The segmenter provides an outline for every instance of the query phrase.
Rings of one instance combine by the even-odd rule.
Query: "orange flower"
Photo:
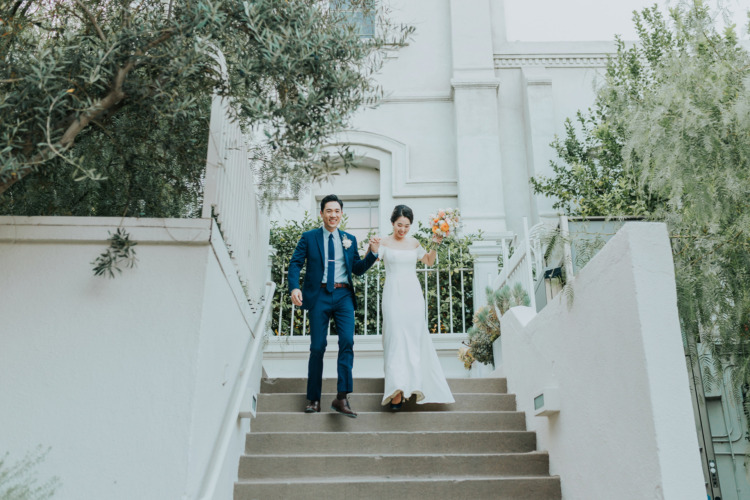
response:
[[[432,227],[432,231],[435,235],[438,231],[438,227],[437,226],[434,226]]]
[[[447,234],[449,230],[449,226],[447,222],[443,222],[440,226],[440,230],[445,233]]]
[[[439,218],[434,218],[433,221],[435,223],[437,223],[439,220]]]

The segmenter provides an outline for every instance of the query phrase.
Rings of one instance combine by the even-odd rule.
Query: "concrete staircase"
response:
[[[306,380],[302,379],[271,379],[263,381],[257,414],[246,440],[246,454],[241,458],[234,500],[303,499],[319,498],[336,499],[426,498],[442,499],[561,499],[560,479],[549,475],[547,452],[536,452],[536,434],[526,431],[524,414],[516,411],[515,396],[508,393],[505,379],[449,379],[456,403],[449,405],[416,405],[413,400],[405,404],[401,412],[393,413],[380,405],[384,379],[355,379],[355,393],[350,396],[351,407],[360,414],[356,419],[344,417],[328,409],[335,394],[335,380],[324,380],[321,414],[304,414]]]

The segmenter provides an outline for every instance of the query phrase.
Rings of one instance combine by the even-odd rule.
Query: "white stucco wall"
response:
[[[519,25],[517,7],[498,0],[389,0],[393,21],[413,24],[417,30],[407,46],[391,53],[377,77],[387,96],[376,109],[365,109],[355,116],[349,128],[357,133],[355,152],[367,158],[361,162],[374,170],[365,172],[352,169],[350,173],[312,187],[298,199],[282,200],[273,215],[277,220],[300,219],[305,211],[318,214],[317,200],[333,191],[345,199],[380,199],[380,231],[389,234],[388,216],[395,204],[411,205],[418,220],[424,220],[435,208],[459,206],[463,211],[466,232],[482,229],[486,235],[495,236],[507,230],[521,232],[523,217],[530,217],[532,223],[552,213],[551,200],[539,199],[530,192],[528,176],[549,173],[549,161],[554,154],[549,145],[555,135],[564,133],[564,119],[592,105],[596,77],[614,47],[611,36],[598,43],[582,35],[583,42],[560,42],[525,37],[519,41],[505,36]],[[381,138],[403,145],[406,157],[395,159],[393,150],[382,148]],[[333,142],[347,142],[338,137]]]
[[[561,476],[563,499],[604,498],[611,500],[642,498],[674,500],[701,500],[706,498],[678,317],[673,266],[666,226],[655,223],[627,223],[575,278],[573,303],[570,309],[563,298],[554,300],[536,316],[529,307],[512,308],[501,320],[502,371],[508,380],[509,392],[517,394],[518,410],[526,412],[528,428],[537,432],[538,449],[550,451],[550,472]],[[557,387],[560,398],[560,413],[549,417],[534,416],[533,399],[548,387]]]
[[[654,1],[542,0],[527,1],[491,0],[388,0],[389,14],[394,22],[411,24],[417,29],[406,47],[390,52],[376,78],[387,96],[376,109],[364,109],[354,117],[349,129],[399,142],[407,149],[406,162],[390,162],[362,150],[370,164],[380,162],[380,182],[353,169],[347,182],[342,176],[322,185],[314,185],[298,199],[282,200],[273,216],[278,220],[300,219],[305,210],[317,215],[317,200],[333,191],[345,199],[379,198],[381,206],[381,232],[390,232],[386,216],[395,204],[411,205],[419,221],[438,207],[461,207],[467,233],[481,229],[487,236],[496,237],[504,231],[522,232],[522,217],[528,217],[531,225],[554,216],[553,201],[533,194],[528,182],[530,176],[551,174],[549,163],[556,156],[550,145],[555,135],[564,135],[564,120],[593,106],[596,86],[606,65],[606,56],[615,53],[614,36],[619,34],[627,41],[637,40],[631,12],[652,5]],[[724,0],[720,3],[734,11],[727,21],[737,23],[737,31],[745,38],[747,0]],[[672,0],[658,0],[662,12],[678,3]]]
[[[115,280],[93,277],[90,262],[106,248],[107,231],[119,225],[121,219],[52,218],[46,217],[20,218],[0,217],[0,307],[2,347],[0,351],[0,452],[8,452],[17,459],[38,445],[52,448],[45,461],[37,467],[39,477],[59,476],[62,485],[55,498],[159,499],[195,498],[201,485],[238,372],[243,352],[252,338],[249,325],[255,316],[249,309],[224,246],[211,241],[211,220],[125,219],[124,224],[137,244],[138,267],[124,270]],[[234,430],[216,498],[230,498],[248,423],[244,420]]]

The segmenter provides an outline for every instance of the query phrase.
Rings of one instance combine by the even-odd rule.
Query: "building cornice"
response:
[[[608,57],[614,55],[617,50],[617,45],[613,42],[590,42],[506,42],[497,47],[493,56],[495,69],[531,67],[564,68],[601,68],[606,67]],[[632,42],[626,42],[626,47],[632,46]]]
[[[593,53],[591,54],[495,54],[494,59],[495,69],[531,67],[562,68],[603,68],[607,66],[608,54],[604,53]]]

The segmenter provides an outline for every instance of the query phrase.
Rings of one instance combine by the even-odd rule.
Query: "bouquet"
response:
[[[439,209],[436,214],[430,215],[430,223],[433,236],[433,243],[440,243],[435,239],[455,236],[456,231],[460,226],[460,214],[459,209],[450,209]]]

